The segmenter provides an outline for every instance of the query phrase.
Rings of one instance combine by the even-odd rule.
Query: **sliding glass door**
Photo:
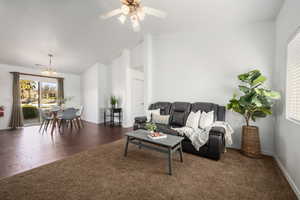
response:
[[[25,125],[39,123],[39,114],[38,110],[39,104],[39,84],[37,81],[29,80],[20,80],[20,83],[21,103]]]
[[[54,83],[40,82],[40,107],[44,108],[48,108],[52,106],[56,106],[57,104],[57,100],[58,88],[57,83]]]
[[[22,79],[20,81],[21,104],[23,112],[24,120],[25,125],[32,125],[40,123],[39,109],[42,108],[49,108],[52,106],[58,105],[57,100],[58,88],[57,83],[53,82],[47,82],[41,81]]]

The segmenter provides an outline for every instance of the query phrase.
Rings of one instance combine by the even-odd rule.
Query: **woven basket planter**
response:
[[[260,142],[259,131],[258,127],[254,126],[243,126],[242,137],[242,153],[247,156],[253,158],[260,158],[261,156],[261,147]]]

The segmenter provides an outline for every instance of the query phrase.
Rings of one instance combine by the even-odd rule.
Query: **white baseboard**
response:
[[[82,119],[83,121],[88,123],[97,124],[98,125],[104,123],[100,121],[96,122],[98,121],[88,120]]]
[[[300,200],[300,191],[299,189],[293,180],[284,166],[280,160],[277,156],[274,156],[275,159],[278,164],[278,165],[286,178],[292,188],[296,195],[299,200]]]
[[[261,153],[264,155],[271,156],[273,157],[274,155],[274,153],[269,151],[266,151],[262,149]],[[229,146],[226,148],[231,148],[234,149],[239,150],[242,148],[235,146]]]
[[[269,151],[266,151],[262,150],[262,154],[265,155],[274,157],[274,153]]]

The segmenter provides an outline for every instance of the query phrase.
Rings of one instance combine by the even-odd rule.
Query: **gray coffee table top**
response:
[[[150,132],[145,130],[139,129],[141,130],[137,130],[130,132],[129,132],[124,135],[131,137],[141,140],[149,142],[155,144],[157,144],[169,147],[173,147],[177,145],[184,139],[183,137],[171,135],[167,134],[167,138],[157,139],[152,139],[147,136],[151,133]]]

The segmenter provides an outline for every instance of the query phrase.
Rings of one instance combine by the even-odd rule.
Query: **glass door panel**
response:
[[[25,125],[29,126],[30,125],[40,124],[39,108],[49,108],[52,106],[57,106],[58,104],[57,98],[58,90],[57,83],[47,82],[43,82],[32,80],[22,80],[21,78],[20,83],[20,87],[21,105],[23,113],[24,121]]]
[[[39,84],[37,81],[27,80],[20,80],[20,89],[21,105],[23,113],[24,121],[25,125],[39,123],[39,110],[38,112],[39,105]]]
[[[40,82],[40,93],[41,91],[40,106],[42,108],[48,108],[52,106],[57,106],[57,94],[58,92],[57,83]]]

